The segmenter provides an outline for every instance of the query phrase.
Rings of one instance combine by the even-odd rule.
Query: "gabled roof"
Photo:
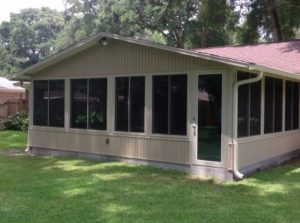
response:
[[[291,41],[272,43],[266,43],[251,45],[230,46],[206,48],[194,49],[195,52],[208,54],[212,56],[217,56],[229,59],[235,60],[239,60],[247,63],[251,63],[279,70],[285,71],[291,73],[300,74],[300,40],[295,40]]]
[[[300,79],[300,75],[297,75],[299,70],[290,68],[295,64],[292,62],[286,70],[284,66],[275,66],[277,63],[259,63],[251,57],[244,57],[243,54],[251,54],[251,52],[244,52],[249,48],[255,46],[221,47],[189,50],[172,47],[144,40],[131,38],[107,33],[99,33],[79,42],[70,47],[35,64],[23,70],[11,79],[20,80],[26,80],[30,79],[30,75],[35,73],[52,65],[76,54],[94,45],[99,44],[100,40],[104,38],[117,40],[140,45],[163,50],[171,52],[194,57],[213,61],[244,68],[252,70],[268,72],[279,75],[284,75],[293,78]],[[297,60],[293,56],[299,58],[300,53],[298,47],[296,51],[288,49],[294,49],[292,45],[290,48],[286,48],[287,53],[292,52],[289,57],[279,57],[282,58],[293,58],[293,61]],[[235,54],[231,55],[228,49],[236,49]],[[265,53],[258,53],[260,48],[257,48],[256,55],[262,55]],[[269,44],[265,44],[267,48],[263,51],[266,52]],[[276,58],[280,53],[280,51],[278,51],[278,55],[276,53]],[[270,61],[274,59],[269,56]],[[288,64],[288,60],[284,63]],[[254,59],[257,56],[253,56]],[[293,71],[297,70],[297,72]]]

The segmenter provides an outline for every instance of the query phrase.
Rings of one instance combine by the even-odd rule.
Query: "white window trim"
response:
[[[262,78],[261,83],[262,81],[261,90],[261,123],[260,127],[261,129],[261,133],[260,135],[256,135],[245,137],[240,137],[238,138],[238,142],[250,142],[258,140],[262,140],[276,137],[281,136],[283,136],[297,133],[298,135],[300,132],[300,114],[299,117],[299,129],[285,130],[285,82],[287,81],[291,81],[299,84],[299,101],[300,99],[300,82],[297,80],[283,77],[271,74],[267,74]],[[280,79],[283,81],[283,89],[282,94],[283,92],[282,113],[282,129],[280,132],[266,133],[264,131],[265,115],[264,117],[265,105],[265,76]],[[235,82],[237,78],[237,73],[238,71],[242,71],[249,72],[249,71],[242,69],[235,69]],[[300,101],[299,103],[299,113],[300,111]],[[257,72],[252,72],[255,73]]]
[[[66,84],[67,82],[65,78],[61,78],[55,77],[57,78],[47,78],[35,79],[31,79],[30,87],[29,92],[29,125],[28,129],[46,129],[61,130],[66,129],[66,128],[68,121],[67,119],[66,121],[66,106],[67,102],[66,93]],[[47,126],[38,125],[34,125],[34,82],[37,81],[48,81],[48,95],[49,93],[49,84],[51,80],[64,80],[64,126],[62,127],[53,126],[49,126],[49,101],[49,99],[47,103],[48,103],[47,113],[48,111],[47,122]]]

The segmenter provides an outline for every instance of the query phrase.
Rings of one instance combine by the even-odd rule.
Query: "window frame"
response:
[[[290,134],[293,134],[300,131],[300,114],[299,115],[299,128],[290,130],[285,130],[285,101],[286,97],[285,92],[285,82],[288,81],[294,82],[299,84],[299,113],[300,113],[300,81],[294,79],[281,76],[280,77],[276,75],[268,73],[265,73],[261,81],[262,81],[261,92],[261,134],[258,135],[248,136],[239,137],[238,140],[240,142],[251,142],[256,140],[272,138],[273,137],[282,136]],[[276,78],[282,80],[283,84],[282,91],[282,131],[279,132],[265,133],[265,82],[265,78],[267,77]],[[237,80],[237,72],[240,71],[245,72],[249,72],[248,70],[242,69],[235,69],[235,75],[234,80]]]
[[[66,106],[65,106],[68,99],[66,96],[66,92],[67,80],[64,78],[54,78],[50,79],[46,78],[47,79],[33,79],[32,82],[32,86],[31,95],[29,96],[32,102],[32,105],[30,106],[29,115],[31,120],[30,120],[29,124],[29,128],[35,128],[46,129],[48,128],[61,130],[66,128],[67,124],[66,115],[65,117],[66,111]],[[50,108],[50,101],[49,97],[50,85],[50,81],[63,81],[64,86],[63,90],[64,90],[63,98],[64,96],[64,101],[63,110],[64,108],[63,119],[64,119],[63,126],[50,126],[50,114],[49,116]],[[47,83],[48,100],[47,101],[47,125],[36,125],[35,122],[35,82],[37,82],[38,81],[46,81]]]
[[[284,132],[285,128],[284,121],[285,117],[284,113],[285,114],[284,110],[285,110],[285,86],[285,79],[267,75],[265,76],[264,85],[264,98],[266,94],[265,88],[266,84],[266,78],[271,78],[273,83],[272,96],[272,131],[266,133],[266,125],[265,114],[266,108],[265,110],[266,105],[265,98],[264,101],[264,130],[263,128],[264,135],[275,134],[279,133]],[[281,121],[280,126],[281,128],[278,132],[276,129],[276,101],[276,81],[281,81],[281,105]]]
[[[108,117],[109,111],[109,105],[110,107],[109,100],[109,90],[110,80],[109,76],[105,75],[95,75],[93,76],[81,76],[68,78],[69,87],[68,92],[68,105],[69,109],[68,126],[68,131],[71,132],[78,133],[82,132],[85,133],[89,132],[94,133],[92,132],[99,133],[108,133],[109,131],[109,115]],[[106,126],[105,130],[90,128],[88,128],[89,126],[89,80],[91,79],[106,79]],[[72,125],[72,91],[71,93],[72,87],[72,80],[81,80],[79,79],[83,79],[87,80],[87,108],[87,128],[76,128],[71,127]]]
[[[262,79],[261,80],[253,83],[247,84],[240,86],[240,87],[244,86],[247,93],[247,107],[246,122],[247,122],[245,127],[246,129],[246,135],[237,137],[240,138],[248,138],[250,137],[262,135],[263,130],[261,124],[263,118],[262,115],[262,105],[262,101],[263,93],[263,89],[264,83]],[[256,86],[260,86],[260,90],[259,95],[260,95],[259,102],[259,133],[255,134],[251,134],[251,112],[252,102],[251,97],[253,89],[254,88],[256,83],[260,83]],[[259,74],[247,71],[237,70],[236,75],[236,81],[238,81],[238,77],[239,73],[247,74],[248,77],[245,79],[241,79],[244,80],[254,78],[253,75],[257,75]],[[237,125],[237,131],[238,135],[239,135],[239,125]],[[240,100],[240,96],[239,92],[241,88],[238,89],[238,94]],[[239,118],[239,107],[238,109],[237,118]]]
[[[284,80],[284,121],[284,132],[289,132],[293,131],[298,130],[300,129],[300,82],[298,82],[291,80]],[[291,102],[290,119],[290,129],[287,129],[287,88],[287,83],[291,84],[291,96],[290,100],[291,98],[290,104]],[[294,106],[295,86],[296,84],[298,88],[298,115],[297,120],[298,118],[298,125],[297,123],[298,128],[294,128],[294,117],[295,119]]]
[[[150,135],[155,137],[164,138],[186,139],[189,138],[190,134],[189,124],[190,108],[190,96],[191,98],[190,89],[190,80],[189,75],[190,77],[191,72],[167,72],[163,73],[156,73],[151,75],[151,82],[150,91],[151,99],[150,97],[151,103],[151,120],[148,120],[151,122]],[[154,103],[152,102],[154,101],[153,94],[153,78],[156,76],[179,76],[181,75],[185,75],[186,77],[186,98],[187,96],[186,103],[186,130],[185,134],[180,135],[176,134],[166,133],[154,133],[153,130],[154,113],[153,110]],[[168,112],[170,113],[171,102],[170,98],[171,98],[169,94],[168,96]],[[168,132],[170,132],[170,122],[169,124],[170,119],[170,115],[168,117]],[[169,77],[168,82],[169,85],[171,83],[171,79]],[[170,90],[169,88],[169,93],[170,95]]]
[[[147,132],[147,108],[147,104],[148,90],[147,86],[148,84],[147,75],[143,74],[123,74],[121,75],[114,75],[113,78],[113,90],[112,88],[113,94],[113,100],[112,104],[113,104],[112,110],[113,114],[112,113],[113,118],[112,129],[112,133],[114,133],[118,135],[137,135],[137,136],[141,135],[145,136]],[[117,91],[117,78],[128,78],[128,100],[129,104],[131,104],[130,93],[130,86],[131,81],[130,79],[134,77],[143,77],[144,79],[144,112],[143,123],[144,127],[143,131],[139,132],[134,131],[130,131],[131,117],[130,111],[131,109],[131,105],[127,107],[128,112],[127,116],[128,126],[127,131],[117,130],[116,128],[117,122],[116,124],[117,116],[117,111],[116,113],[117,105],[116,101]]]

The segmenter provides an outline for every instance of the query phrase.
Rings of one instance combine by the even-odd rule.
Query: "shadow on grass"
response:
[[[250,178],[240,182],[216,183],[210,180],[202,180],[193,178],[181,172],[163,170],[149,166],[133,165],[115,162],[98,162],[60,158],[22,157],[8,157],[0,165],[0,171],[7,183],[4,187],[0,185],[0,200],[2,194],[6,194],[5,200],[0,209],[1,216],[6,216],[7,223],[17,219],[26,222],[158,222],[298,222],[299,218],[298,198],[300,194],[299,184],[300,180],[299,163],[294,165],[259,173]],[[3,167],[15,175],[13,179],[7,174],[3,174]],[[15,207],[16,202],[20,205]]]

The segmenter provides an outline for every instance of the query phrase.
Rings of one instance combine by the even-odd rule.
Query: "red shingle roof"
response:
[[[198,49],[194,49],[194,51],[208,54],[229,59],[236,60],[263,66],[275,69],[292,73],[300,74],[300,40],[295,40],[291,41],[274,43],[267,43],[252,45],[228,46],[222,47],[202,48]]]

